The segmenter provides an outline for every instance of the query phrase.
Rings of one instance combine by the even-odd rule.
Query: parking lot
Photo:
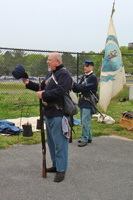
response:
[[[69,156],[68,169],[66,173],[66,176],[63,182],[57,183],[53,182],[54,174],[47,173],[47,177],[43,180],[42,175],[42,159],[41,144],[24,146],[18,144],[12,148],[4,150],[0,150],[0,199],[5,200],[44,200],[95,200],[133,200],[133,140],[117,137],[99,137],[93,138],[93,142],[85,147],[79,148],[77,145],[77,140],[73,140],[69,145]],[[46,144],[46,163],[47,167],[51,167],[51,162],[48,147]]]

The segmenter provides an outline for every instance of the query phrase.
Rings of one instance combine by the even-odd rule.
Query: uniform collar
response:
[[[58,66],[57,65],[56,70],[53,71],[54,73],[60,69],[64,67],[64,65],[62,64]]]
[[[85,73],[86,77],[87,76],[93,73],[93,70],[88,73]]]

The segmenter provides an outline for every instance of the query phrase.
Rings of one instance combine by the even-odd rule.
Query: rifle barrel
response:
[[[43,159],[42,168],[42,177],[45,178],[46,178],[46,153],[45,138],[44,128],[43,113],[43,108],[42,99],[40,99],[40,120],[41,130],[41,134],[42,148]],[[41,90],[41,86],[40,77],[39,80],[39,90]]]

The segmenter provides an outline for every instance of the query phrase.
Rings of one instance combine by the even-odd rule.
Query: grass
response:
[[[126,138],[133,139],[133,131],[125,128],[120,127],[119,124],[121,114],[125,111],[133,111],[133,101],[126,100],[125,102],[120,102],[121,99],[130,97],[129,96],[129,86],[125,86],[123,90],[116,98],[112,100],[107,110],[106,114],[110,116],[114,119],[115,119],[115,124],[113,125],[108,125],[104,123],[99,123],[97,122],[97,118],[93,118],[91,122],[92,136],[95,137],[106,135],[108,136],[113,134],[114,135],[121,136]],[[36,93],[34,92],[31,94],[27,89],[27,92],[23,95],[18,94],[0,93],[0,119],[4,119],[19,118],[22,113],[22,117],[30,117],[39,116],[39,105],[29,106],[23,106],[22,108],[21,104],[25,103],[32,104],[38,104],[39,102],[36,96]],[[35,132],[32,137],[23,137],[22,133],[18,136],[4,136],[0,135],[0,149],[5,149],[13,146],[18,143],[24,145],[28,145],[41,143],[41,135],[40,130],[39,132]],[[76,135],[75,136],[73,132],[73,139],[82,137],[81,136],[81,125],[78,125],[73,127],[75,131]],[[14,98],[14,102],[10,101],[9,100],[9,95],[13,95],[12,97]],[[78,114],[74,116],[79,119],[80,119],[80,114],[78,111]],[[32,96],[29,98],[28,94]],[[103,113],[101,109],[98,110]],[[14,104],[14,103],[18,103],[19,104]]]
[[[14,81],[9,82],[1,81],[0,84],[0,90],[3,91],[25,91],[25,85],[21,82],[12,82]]]
[[[0,149],[4,149],[14,146],[14,145],[20,143],[18,144],[24,145],[28,145],[41,143],[41,136],[40,138],[41,134],[39,130],[38,132],[33,133],[33,136],[31,137],[23,137],[23,136],[21,133],[18,137],[17,135],[9,136],[8,135],[4,136],[0,135]]]

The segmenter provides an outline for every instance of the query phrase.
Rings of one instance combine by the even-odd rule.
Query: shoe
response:
[[[64,180],[65,176],[65,171],[63,172],[57,172],[54,179],[54,182],[60,182]]]
[[[88,140],[88,143],[91,143],[92,141],[93,140]],[[79,142],[77,143],[81,143],[81,139],[77,141]]]
[[[82,140],[80,144],[78,144],[78,147],[82,147],[87,145],[87,142],[82,142]]]
[[[49,167],[51,168],[46,168],[46,172],[52,173],[57,172],[56,167]]]

